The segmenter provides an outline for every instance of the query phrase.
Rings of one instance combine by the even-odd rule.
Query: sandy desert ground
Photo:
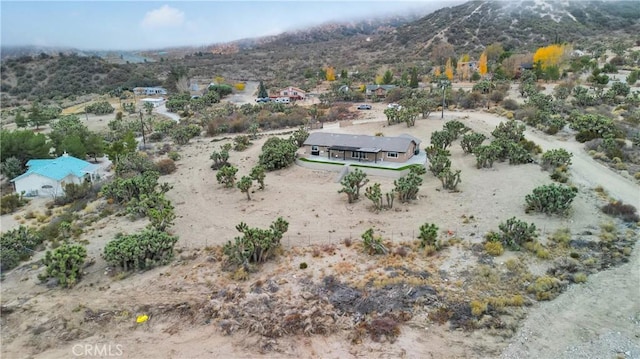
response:
[[[536,131],[527,131],[525,135],[545,149],[562,147],[574,153],[570,179],[580,190],[568,217],[552,217],[524,212],[524,196],[537,186],[551,182],[549,175],[536,164],[513,166],[502,162],[489,169],[476,169],[474,156],[463,154],[457,140],[452,147],[452,169],[462,169],[462,181],[456,194],[441,190],[440,181],[427,172],[417,201],[407,204],[397,203],[395,210],[372,213],[367,199],[348,205],[333,172],[314,171],[297,166],[267,174],[265,191],[254,190],[250,201],[236,189],[225,189],[216,182],[209,155],[224,142],[200,137],[179,149],[182,156],[176,172],[160,179],[174,185],[168,195],[179,214],[172,232],[179,236],[175,263],[122,278],[111,277],[100,255],[106,242],[119,232],[132,233],[144,227],[144,221],[131,222],[124,217],[109,217],[94,223],[85,236],[90,257],[96,259],[79,285],[69,291],[47,287],[37,281],[38,266],[26,265],[8,273],[2,284],[2,358],[69,358],[85,345],[108,345],[117,356],[129,358],[198,358],[202,357],[327,358],[640,358],[640,253],[636,247],[625,264],[590,276],[586,284],[572,285],[562,294],[550,302],[533,302],[511,316],[512,334],[482,329],[473,331],[452,330],[431,320],[426,310],[419,310],[402,327],[396,342],[354,341],[340,317],[327,335],[286,335],[272,340],[241,330],[226,336],[220,320],[207,320],[206,308],[222,290],[240,289],[248,291],[265,283],[277,283],[279,295],[294,302],[306,297],[308,283],[320,283],[328,274],[352,284],[363,280],[362,276],[383,276],[384,259],[369,259],[358,251],[358,245],[344,246],[345,237],[357,242],[364,231],[371,227],[395,248],[415,242],[420,224],[437,223],[444,237],[460,238],[460,242],[431,257],[414,256],[410,265],[423,268],[432,275],[426,282],[438,291],[462,297],[467,293],[459,284],[475,269],[479,259],[469,250],[501,222],[513,216],[537,224],[542,241],[559,228],[568,228],[575,236],[588,230],[597,233],[599,224],[612,220],[597,209],[606,201],[592,189],[601,185],[611,197],[640,205],[639,185],[594,162],[574,140],[547,136]],[[221,272],[215,249],[236,236],[235,225],[243,221],[252,226],[266,227],[280,215],[291,223],[283,241],[284,253],[242,282],[231,280],[229,273]],[[421,149],[428,145],[431,132],[441,129],[446,120],[458,119],[476,131],[488,134],[504,119],[485,112],[445,112],[444,122],[436,112],[410,129],[403,125],[387,126],[380,107],[364,114],[362,124],[330,129],[336,132],[392,136],[406,132],[423,140]],[[265,135],[244,152],[232,152],[230,162],[239,167],[238,177],[245,176],[256,163]],[[526,253],[507,251],[493,262],[498,269],[513,257],[526,264],[533,274],[543,274],[549,264]],[[392,178],[371,177],[371,183],[379,181],[384,192],[394,187]],[[1,217],[3,231],[17,224],[14,215]],[[134,324],[137,314],[151,314],[151,319],[143,325]],[[307,270],[298,269],[301,262],[310,264]]]

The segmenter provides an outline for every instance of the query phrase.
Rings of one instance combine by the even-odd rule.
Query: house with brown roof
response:
[[[367,98],[373,98],[371,97],[380,98],[385,98],[388,92],[396,87],[395,85],[366,85],[365,90],[365,94]]]
[[[315,156],[324,157],[333,160],[348,160],[362,162],[371,162],[376,163],[384,161],[403,163],[419,153],[419,146],[422,141],[413,136],[406,134],[394,137],[359,135],[318,132],[315,132],[310,134],[303,144],[304,152],[302,153],[310,158]]]

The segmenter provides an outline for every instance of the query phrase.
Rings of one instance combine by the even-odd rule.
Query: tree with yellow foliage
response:
[[[233,86],[237,89],[236,90],[240,91],[244,91],[246,85],[244,84],[246,83],[240,82],[238,83],[237,83]]]
[[[487,56],[486,52],[483,52],[480,57],[478,65],[478,70],[481,76],[482,76],[486,75],[488,71],[487,60]]]
[[[326,76],[326,80],[329,81],[334,81],[336,80],[335,69],[332,67],[327,67],[325,70]]]
[[[221,76],[216,76],[214,79],[215,84],[220,85],[224,83],[224,78]]]
[[[441,71],[440,66],[436,66],[434,70],[434,79],[436,79],[440,77],[441,75]]]
[[[451,58],[448,58],[445,67],[445,74],[450,81],[453,80],[453,69],[452,62]]]
[[[458,80],[460,81],[464,81],[469,79],[470,77],[470,70],[469,66],[470,56],[467,54],[463,54],[460,58],[457,63],[456,70],[456,72],[458,76]]]
[[[559,66],[567,57],[568,53],[570,53],[570,47],[563,45],[554,44],[544,47],[538,48],[533,57],[534,64],[538,62],[543,70],[551,66]]]

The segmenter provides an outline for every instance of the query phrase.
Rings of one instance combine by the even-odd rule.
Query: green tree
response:
[[[0,133],[0,162],[4,162],[8,157],[16,157],[20,162],[22,166],[25,166],[27,161],[31,159],[45,159],[50,157],[49,153],[52,146],[44,134],[36,133],[30,130],[18,130],[12,131],[2,130]]]
[[[248,201],[249,200],[251,200],[250,194],[250,190],[252,186],[253,182],[252,178],[248,176],[244,176],[238,181],[237,185],[238,189],[240,189],[241,192],[246,193]]]
[[[298,147],[302,147],[303,143],[305,142],[309,135],[309,132],[303,127],[305,126],[301,126],[291,135],[291,139]]]
[[[266,172],[264,166],[260,165],[256,165],[258,166],[253,167],[250,172],[250,177],[258,182],[260,190],[264,190],[265,187],[264,180],[266,176]]]
[[[398,193],[399,198],[402,203],[406,203],[417,198],[417,194],[421,185],[423,180],[419,175],[425,171],[423,166],[420,170],[416,167],[412,167],[407,175],[400,178],[394,181],[395,188],[395,192]]]
[[[360,188],[367,184],[370,181],[367,177],[366,173],[359,169],[355,169],[354,171],[350,172],[342,178],[340,184],[344,187],[337,192],[340,193],[346,193],[348,197],[348,203],[352,203],[359,199],[360,192]]]
[[[0,172],[4,175],[6,179],[12,179],[20,175],[25,171],[23,166],[19,159],[15,157],[10,157],[0,164]]]
[[[81,138],[77,135],[74,134],[64,139],[61,145],[62,150],[72,156],[78,158],[82,159],[86,158],[87,152],[86,148],[83,143]]]
[[[228,162],[229,156],[229,148],[224,146],[223,146],[220,151],[213,151],[210,157],[210,159],[214,161],[212,165],[211,166],[212,169],[217,170],[229,164]]]
[[[269,97],[268,92],[265,86],[264,85],[263,81],[260,81],[259,85],[258,94],[258,98],[267,98]]]
[[[101,157],[105,154],[104,147],[104,140],[99,134],[91,133],[85,140],[85,148],[88,156],[92,157],[97,163],[97,157]]]
[[[38,102],[34,102],[31,107],[29,112],[28,121],[30,125],[36,127],[36,130],[38,130],[40,126],[46,125],[50,121],[47,117],[43,112],[43,110],[41,106]]]
[[[438,229],[440,228],[434,224],[428,223],[422,224],[419,229],[420,233],[418,237],[420,240],[420,247],[423,248],[427,246],[437,247]]]
[[[25,128],[27,127],[29,123],[27,118],[24,116],[23,111],[18,111],[15,117],[15,123],[18,128]]]
[[[62,145],[72,137],[79,139],[86,152],[86,142],[88,139],[90,133],[86,125],[84,125],[78,116],[72,115],[68,116],[63,116],[59,119],[51,124],[51,132],[48,134],[55,150],[57,157],[66,151],[71,154],[73,152]],[[80,147],[74,143],[74,147]]]
[[[391,84],[393,81],[393,75],[391,71],[390,70],[386,70],[382,78],[382,84],[386,84],[384,85]]]
[[[419,88],[418,69],[414,67],[410,70],[410,74],[409,87],[412,88]]]

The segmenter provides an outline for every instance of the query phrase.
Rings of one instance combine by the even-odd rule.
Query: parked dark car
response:
[[[263,98],[258,98],[257,97],[256,102],[260,103],[264,103],[271,102],[272,100],[271,98],[267,97]]]
[[[372,106],[367,104],[362,104],[357,107],[358,110],[371,110],[372,108]]]

